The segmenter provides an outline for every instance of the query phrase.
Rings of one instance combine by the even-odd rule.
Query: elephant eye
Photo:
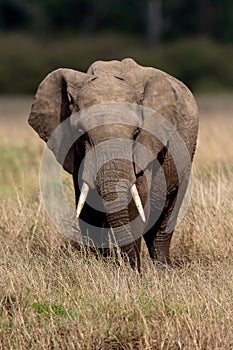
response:
[[[72,96],[70,96],[72,95],[68,93],[68,97],[69,105],[74,105],[74,100]]]
[[[140,132],[140,128],[136,128],[133,135],[133,139],[137,139],[136,138]]]
[[[126,80],[124,78],[117,76],[113,76],[116,78],[123,81]]]
[[[78,130],[79,135],[80,134],[84,134],[84,130],[80,128]]]

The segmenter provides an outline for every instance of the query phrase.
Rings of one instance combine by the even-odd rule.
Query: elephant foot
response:
[[[171,268],[172,266],[171,260],[169,254],[170,244],[173,232],[169,233],[165,233],[160,231],[157,231],[156,235],[152,234],[152,232],[144,236],[150,256],[152,260],[156,265],[157,267],[162,269],[167,268]]]
[[[159,270],[171,270],[173,267],[172,263],[170,259],[171,258],[165,258],[167,259],[162,258],[164,259],[157,259],[153,261],[156,266]]]

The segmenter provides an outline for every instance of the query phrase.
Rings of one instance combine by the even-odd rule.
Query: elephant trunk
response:
[[[132,164],[130,164],[130,169],[128,162],[121,160],[114,160],[104,164],[100,170],[97,177],[96,186],[98,192],[102,199],[106,213],[107,224],[111,229],[110,236],[110,244],[119,247],[123,258],[129,261],[132,268],[140,270],[140,239],[134,237],[131,227],[128,205],[131,200],[130,188],[133,186],[130,177],[133,173]]]
[[[96,157],[86,157],[82,177],[83,183],[78,205],[77,210],[78,216],[87,196],[89,186],[95,186],[104,208],[106,221],[105,224],[110,229],[105,231],[108,236],[104,236],[110,246],[116,246],[120,247],[122,254],[128,258],[132,267],[139,266],[139,257],[131,227],[129,210],[128,208],[131,201],[132,197],[140,202],[137,207],[141,207],[141,212],[142,221],[144,221],[144,214],[141,202],[135,184],[136,180],[133,166],[132,155],[132,150],[125,147],[124,142],[118,140],[114,143],[112,142],[108,149],[96,147],[95,152],[91,153]]]
[[[118,246],[126,245],[130,240],[132,243],[131,235],[132,237],[128,210],[128,206],[130,199],[130,187],[132,186],[133,176],[134,176],[132,171],[127,173],[127,169],[132,169],[132,164],[128,160],[114,159],[103,164],[98,173],[96,180],[96,188],[103,202],[106,214],[106,217],[108,226],[112,228],[114,233],[114,238]]]
[[[132,244],[135,240],[132,233],[130,221],[130,216],[128,208],[129,204],[133,198],[143,221],[145,222],[145,216],[139,195],[135,184],[136,180],[133,164],[132,155],[132,149],[126,144],[124,139],[112,139],[111,142],[97,142],[97,146],[86,155],[82,176],[83,184],[77,208],[77,216],[79,216],[85,201],[89,188],[96,188],[104,208],[106,218],[105,225],[110,228],[108,240],[110,244],[119,246],[123,252],[127,250],[126,254],[129,258]]]

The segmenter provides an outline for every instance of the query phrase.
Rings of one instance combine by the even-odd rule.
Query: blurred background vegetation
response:
[[[85,71],[92,62],[99,59],[121,59],[125,57],[133,57],[139,64],[154,66],[170,73],[183,81],[195,92],[215,92],[233,90],[233,0],[103,0],[99,1],[93,0],[0,0],[0,94],[18,94],[33,93],[38,84],[48,72],[59,67],[66,67]]]

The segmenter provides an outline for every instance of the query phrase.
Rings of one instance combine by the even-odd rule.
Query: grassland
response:
[[[143,272],[141,277],[137,276],[124,264],[117,268],[113,263],[82,255],[63,237],[58,233],[47,217],[40,199],[38,181],[38,171],[43,144],[25,122],[31,102],[31,98],[1,98],[0,125],[0,299],[0,349],[153,349],[191,349],[202,350],[233,349],[233,180],[233,113],[232,96],[224,96],[220,98],[200,96],[199,100],[201,117],[199,141],[194,166],[194,187],[191,205],[185,218],[177,229],[172,243],[171,254],[174,264],[174,269],[170,271],[160,271],[152,266],[145,250],[143,254]]]

